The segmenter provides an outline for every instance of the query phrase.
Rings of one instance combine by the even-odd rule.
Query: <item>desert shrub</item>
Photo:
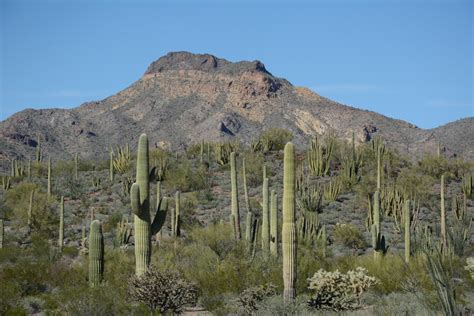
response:
[[[196,191],[197,190],[205,189],[207,184],[206,183],[207,171],[204,167],[200,167],[196,170],[193,169],[191,161],[187,160],[182,160],[179,164],[177,163],[172,164],[169,168],[169,178],[163,183],[169,187],[170,191],[174,191],[178,190],[182,192]]]
[[[233,233],[230,225],[215,224],[210,226],[202,228],[196,228],[190,232],[190,240],[194,243],[209,247],[221,260],[225,258],[233,249],[236,245],[237,241],[233,237]]]
[[[419,174],[425,174],[438,179],[444,174],[454,178],[459,179],[472,168],[472,163],[467,162],[461,159],[447,159],[443,157],[439,157],[435,155],[425,155],[422,159],[418,161],[417,170]]]
[[[367,244],[359,228],[353,225],[349,224],[336,224],[333,235],[334,242],[347,247],[354,250],[363,249],[367,247]]]
[[[249,152],[245,154],[247,185],[250,187],[255,187],[263,183],[263,171],[264,159],[262,153],[257,153]]]
[[[246,313],[251,314],[258,310],[257,304],[262,301],[266,298],[273,296],[277,294],[276,288],[272,283],[263,285],[252,287],[245,290],[239,295],[238,300],[238,304],[244,309]]]
[[[6,215],[11,215],[13,219],[18,220],[20,226],[24,226],[27,222],[30,197],[31,191],[35,190],[32,208],[31,228],[35,231],[46,234],[50,234],[54,231],[56,231],[56,223],[58,222],[57,209],[56,203],[44,193],[39,190],[39,186],[36,184],[24,182],[8,191],[5,196],[5,206],[8,210]]]
[[[146,305],[150,311],[154,312],[158,310],[161,314],[169,311],[176,313],[180,313],[186,305],[195,304],[197,300],[197,289],[195,285],[184,279],[176,272],[172,271],[160,271],[154,268],[150,268],[141,276],[132,276],[129,282],[129,290],[132,298]]]
[[[378,315],[412,315],[429,316],[434,314],[434,311],[429,309],[423,304],[422,297],[421,293],[392,293],[382,296],[378,296],[374,297],[373,302],[370,302],[373,307],[373,314]]]
[[[355,270],[350,270],[345,274],[338,271],[330,272],[322,270],[317,271],[312,278],[308,279],[309,285],[309,289],[314,292],[308,302],[308,306],[313,309],[339,311],[356,309],[360,307],[360,298],[365,291],[377,282],[375,278],[367,275],[367,271],[363,268],[359,267]]]
[[[291,141],[293,137],[293,133],[289,130],[277,128],[271,128],[261,133],[259,141],[262,143],[262,147],[265,152],[277,150],[282,150],[287,142]]]
[[[275,296],[269,297],[265,299],[257,305],[258,310],[257,315],[273,315],[277,316],[298,315],[311,315],[311,313],[307,307],[307,303],[308,297],[304,295],[298,295],[295,300],[290,303],[285,303],[281,295]]]

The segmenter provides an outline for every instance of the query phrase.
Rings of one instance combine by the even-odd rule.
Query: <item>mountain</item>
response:
[[[402,152],[417,156],[425,152],[435,153],[438,140],[449,155],[459,155],[470,159],[474,158],[474,118],[467,118],[433,129],[425,130],[403,121],[394,119],[369,111],[346,106],[328,99],[306,88],[293,86],[289,81],[273,76],[260,61],[231,62],[208,54],[194,54],[187,52],[172,52],[152,63],[141,78],[125,89],[103,100],[85,103],[74,109],[47,109],[39,110],[27,109],[13,115],[0,123],[0,158],[5,164],[12,157],[33,157],[39,135],[46,155],[55,158],[69,158],[77,151],[83,158],[105,157],[111,145],[130,143],[133,148],[139,134],[145,132],[154,145],[172,149],[181,149],[190,144],[205,140],[239,139],[247,142],[259,135],[260,131],[273,127],[287,128],[294,133],[297,146],[306,143],[310,135],[332,132],[338,137],[349,139],[353,130],[358,142],[368,141],[375,135],[381,135],[390,146]]]

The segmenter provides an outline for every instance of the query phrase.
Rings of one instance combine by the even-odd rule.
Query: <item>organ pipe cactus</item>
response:
[[[278,214],[277,195],[274,189],[271,191],[270,204],[270,253],[274,256],[278,256]]]
[[[59,248],[61,251],[64,243],[64,198],[65,197],[61,196],[60,205],[60,212],[59,231],[59,237],[58,242]]]
[[[104,260],[104,243],[101,225],[98,220],[92,221],[90,226],[89,241],[89,283],[90,287],[94,287],[98,286],[101,282],[103,278]]]
[[[42,161],[42,152],[40,136],[38,134],[37,138],[36,153],[35,151],[36,158],[36,162],[39,163]]]
[[[152,223],[150,216],[150,199],[149,184],[150,180],[148,139],[146,134],[142,134],[139,139],[137,157],[137,162],[136,181],[132,186],[130,191],[131,203],[134,216],[135,249],[136,269],[136,275],[139,276],[145,273],[149,266],[151,254],[151,236],[156,234],[162,227],[164,223],[167,211],[163,211],[158,207]]]
[[[290,142],[285,145],[284,154],[283,205],[282,245],[283,265],[284,297],[284,301],[287,302],[294,300],[296,293],[295,294],[296,274],[297,242],[295,218],[295,161],[294,145]]]
[[[235,234],[235,239],[241,239],[240,218],[239,210],[238,195],[237,175],[236,166],[236,157],[235,152],[231,152],[230,156],[231,176],[231,212],[233,216],[233,222]]]
[[[404,204],[403,212],[404,218],[404,234],[405,250],[404,248],[405,262],[408,264],[410,260],[410,252],[411,242],[410,225],[410,200],[406,200]]]
[[[262,193],[263,197],[262,208],[262,249],[264,252],[268,252],[270,248],[270,225],[269,194],[269,183],[268,178],[265,178],[263,182]]]

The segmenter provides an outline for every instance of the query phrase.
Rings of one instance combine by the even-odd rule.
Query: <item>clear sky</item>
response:
[[[342,103],[379,112],[388,116],[409,121],[423,128],[432,128],[463,117],[474,116],[473,75],[474,1],[449,0],[377,0],[249,1],[216,0],[212,1],[157,0],[153,1],[98,0],[90,1],[0,0],[0,120],[24,108],[75,107],[86,101],[100,100],[125,88],[140,77],[150,63],[168,52],[184,50],[199,53],[209,53],[233,61],[259,59],[273,75],[287,79],[295,85],[308,87],[320,94]]]

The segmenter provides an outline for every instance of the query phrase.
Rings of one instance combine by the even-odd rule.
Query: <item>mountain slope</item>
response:
[[[37,136],[41,137],[46,154],[66,159],[78,151],[85,158],[106,157],[107,150],[111,145],[129,143],[134,145],[138,134],[145,132],[156,146],[171,148],[183,148],[190,144],[202,140],[239,139],[247,143],[263,130],[273,127],[287,128],[294,133],[296,144],[304,144],[310,135],[331,132],[340,137],[349,139],[353,130],[359,142],[367,141],[376,134],[381,135],[389,145],[403,152],[418,156],[424,152],[435,152],[438,140],[444,145],[449,153],[473,158],[474,118],[468,118],[431,130],[424,130],[404,121],[392,119],[376,113],[346,106],[323,97],[305,88],[295,87],[287,80],[273,76],[260,61],[234,63],[206,54],[194,54],[186,52],[175,52],[166,55],[151,64],[141,78],[126,89],[101,101],[85,103],[74,109],[23,110],[0,123],[0,157],[4,162],[13,156],[33,157]]]

